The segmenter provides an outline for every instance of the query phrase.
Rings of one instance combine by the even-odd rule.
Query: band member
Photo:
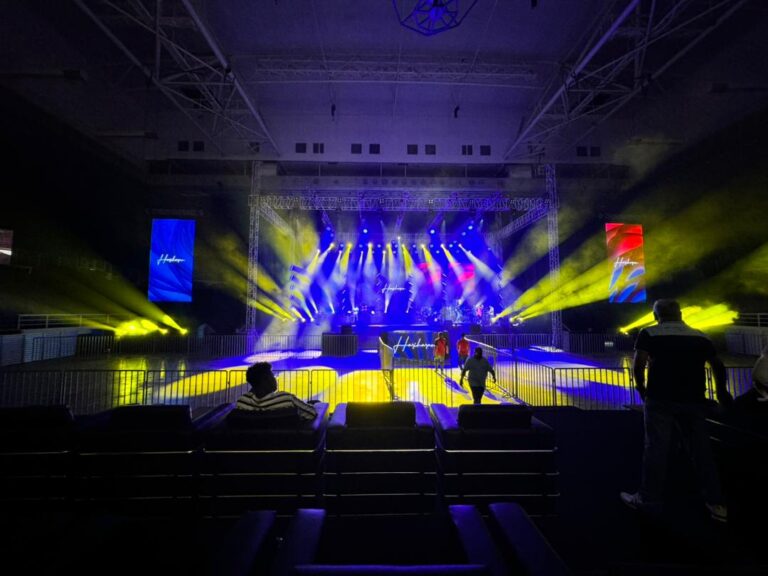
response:
[[[461,306],[459,302],[457,301],[453,307],[454,323],[456,325],[460,324],[462,319],[462,315]]]
[[[475,311],[476,319],[479,324],[481,320],[482,320],[484,307],[483,309],[483,303],[478,303],[475,307]]]

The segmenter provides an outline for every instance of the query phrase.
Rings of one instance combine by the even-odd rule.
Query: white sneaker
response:
[[[706,507],[710,513],[711,518],[717,521],[725,523],[727,522],[727,509],[724,505],[704,503]]]

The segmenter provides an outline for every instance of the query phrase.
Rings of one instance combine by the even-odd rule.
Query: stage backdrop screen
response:
[[[13,231],[7,230],[0,230],[0,265],[7,265],[11,262],[13,238]]]
[[[612,270],[609,288],[609,301],[613,303],[641,303],[646,301],[645,273],[643,229],[641,225],[621,223],[605,223],[608,256],[612,263]]]
[[[150,257],[150,267],[148,296],[150,301],[157,302],[192,302],[192,287],[194,252],[195,220],[167,219],[153,219]]]

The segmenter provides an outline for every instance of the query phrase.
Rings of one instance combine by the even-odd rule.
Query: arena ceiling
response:
[[[759,0],[479,0],[430,0],[436,8],[456,9],[463,20],[456,28],[428,36],[402,26],[398,18],[424,0],[64,0],[3,3],[0,84],[139,165],[169,161],[274,160],[289,166],[304,163],[394,163],[501,166],[518,162],[553,161],[621,164],[662,157],[764,106],[768,100],[768,7]]]

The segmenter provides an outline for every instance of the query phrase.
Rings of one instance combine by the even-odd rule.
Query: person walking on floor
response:
[[[464,365],[467,360],[469,356],[470,350],[470,342],[466,338],[466,334],[462,334],[460,339],[457,343],[458,361],[458,365],[460,369],[463,369]]]
[[[637,493],[620,492],[621,500],[630,507],[653,513],[662,512],[668,460],[676,432],[681,433],[684,445],[688,446],[696,467],[706,506],[712,518],[722,522],[727,521],[727,513],[705,423],[707,411],[705,362],[711,366],[715,381],[717,400],[726,407],[734,401],[726,387],[726,370],[711,341],[705,334],[683,323],[679,303],[674,300],[664,299],[654,302],[653,312],[658,324],[641,330],[636,340],[633,367],[636,388],[644,404],[644,450],[640,488]],[[648,382],[646,387],[645,370],[648,365]]]
[[[475,348],[473,357],[466,360],[463,366],[459,385],[463,387],[464,375],[469,372],[468,380],[473,399],[474,404],[481,404],[485,389],[485,382],[489,373],[492,375],[494,384],[496,381],[496,375],[494,370],[489,361],[483,357],[483,349],[479,346]]]
[[[448,350],[448,340],[444,333],[440,332],[434,342],[434,356],[435,368],[438,373],[444,374],[445,370],[445,361]]]

